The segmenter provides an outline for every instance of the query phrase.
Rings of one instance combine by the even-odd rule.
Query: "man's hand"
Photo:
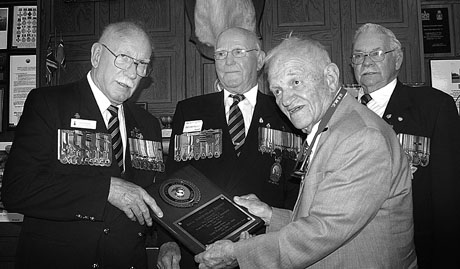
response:
[[[234,255],[234,249],[233,251],[234,243],[229,240],[221,240],[207,246],[205,251],[195,256],[195,260],[199,265],[199,269],[212,268],[233,268],[239,265]]]
[[[137,221],[143,226],[145,222],[148,226],[152,226],[152,219],[149,212],[149,206],[157,216],[161,218],[163,213],[154,200],[144,189],[132,183],[122,179],[114,177],[112,177],[109,191],[108,200],[111,204],[123,211],[126,215],[129,218],[133,221]]]
[[[241,206],[246,207],[250,213],[259,217],[264,221],[266,225],[270,225],[269,224],[272,214],[272,208],[265,203],[261,202],[258,197],[254,194],[249,194],[247,195],[239,196],[235,196],[234,198],[234,202]]]
[[[180,267],[179,263],[181,259],[181,254],[180,249],[177,243],[175,242],[168,242],[161,245],[157,261],[157,268],[164,269],[179,269]]]

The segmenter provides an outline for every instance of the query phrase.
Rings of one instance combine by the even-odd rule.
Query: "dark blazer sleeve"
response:
[[[106,173],[101,172],[101,168],[70,165],[60,165],[57,159],[57,130],[59,123],[59,115],[65,112],[57,110],[59,98],[53,99],[43,93],[49,89],[35,89],[30,92],[26,101],[22,115],[17,127],[14,140],[8,161],[5,169],[3,181],[2,199],[7,210],[22,213],[37,218],[57,220],[76,220],[76,214],[81,213],[88,216],[94,216],[97,220],[102,218],[108,195],[110,182],[110,176]],[[73,99],[77,97],[70,95],[68,99]]]
[[[442,265],[442,264],[449,265],[456,264],[455,260],[448,260],[454,258],[460,250],[460,245],[457,243],[451,243],[460,241],[460,197],[459,193],[460,187],[460,118],[456,106],[450,97],[442,100],[444,101],[440,105],[435,124],[433,130],[430,161],[431,163],[431,190],[433,206],[434,242],[433,249],[435,253],[435,264]],[[446,248],[447,245],[454,246]]]

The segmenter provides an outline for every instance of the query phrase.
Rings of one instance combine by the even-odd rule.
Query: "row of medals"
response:
[[[182,161],[186,161],[194,159],[196,160],[208,158],[219,158],[222,153],[222,129],[210,129],[205,131],[196,132],[184,133],[180,135],[175,135],[174,142],[174,160],[178,162]]]
[[[63,164],[85,165],[96,166],[111,166],[112,160],[112,138],[110,134],[104,133],[98,133],[82,130],[68,130],[58,129],[58,159]],[[160,142],[131,138],[129,138],[129,143],[131,162],[133,167],[139,169],[157,171],[163,172],[165,169],[162,152],[162,146]]]
[[[402,145],[403,149],[407,156],[411,165],[426,167],[429,163],[430,147],[430,138],[426,137],[412,135],[400,133],[397,136],[401,145]]]
[[[196,160],[208,158],[218,158],[222,153],[222,129],[210,129],[205,131],[186,133],[175,136],[174,143],[174,160],[178,162],[182,161],[186,161],[194,159]],[[294,134],[264,127],[259,127],[259,151],[263,153],[268,153],[279,157],[297,160],[301,154],[300,153],[302,149],[302,139],[298,136]]]

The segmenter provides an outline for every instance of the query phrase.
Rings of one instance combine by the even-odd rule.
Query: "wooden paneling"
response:
[[[320,41],[326,48],[329,52],[333,61],[337,64],[342,71],[341,61],[342,57],[340,23],[340,9],[339,0],[320,1],[314,0],[276,0],[274,1],[267,1],[266,4],[262,24],[263,42],[264,50],[268,52],[272,48],[278,44],[287,36],[291,33],[297,36],[305,36]],[[265,88],[264,92],[269,92]]]
[[[109,20],[109,2],[97,2],[93,1],[77,2],[66,2],[63,0],[52,0],[48,1],[40,1],[41,9],[39,18],[40,22],[40,40],[39,63],[40,67],[38,70],[39,82],[39,86],[45,86],[46,82],[45,77],[46,73],[45,62],[49,39],[53,48],[59,43],[61,37],[64,41],[67,67],[59,72],[55,72],[53,80],[53,85],[66,83],[80,79],[82,74],[86,74],[91,66],[90,61],[90,52],[92,44],[99,38],[103,26],[107,24]]]
[[[281,27],[288,27],[292,26],[296,27],[303,26],[324,26],[328,24],[327,19],[329,18],[324,14],[327,14],[329,9],[329,1],[319,0],[285,0],[283,1],[277,1],[277,7],[275,10],[275,25]]]

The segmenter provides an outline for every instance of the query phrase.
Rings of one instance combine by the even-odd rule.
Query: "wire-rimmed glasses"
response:
[[[114,65],[118,68],[122,69],[123,70],[128,70],[134,63],[136,66],[136,73],[141,77],[148,77],[152,70],[150,63],[139,60],[136,59],[128,55],[124,54],[116,54],[111,50],[104,44],[100,44],[107,49],[115,58],[114,61]]]

